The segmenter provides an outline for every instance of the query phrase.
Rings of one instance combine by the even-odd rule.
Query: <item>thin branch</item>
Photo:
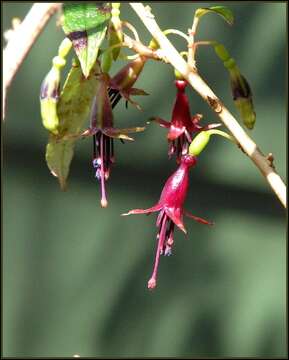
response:
[[[248,135],[233,116],[214,93],[197,72],[190,67],[163,33],[155,20],[154,16],[151,12],[150,8],[144,7],[142,3],[130,3],[130,5],[139,17],[148,30],[158,43],[164,55],[168,61],[174,68],[178,70],[200,96],[204,99],[220,118],[224,124],[229,130],[233,136],[238,142],[242,150],[247,154],[267,180],[273,190],[285,208],[286,208],[286,187],[280,176],[275,171],[268,160],[260,150],[253,140]]]
[[[5,116],[6,93],[8,88],[11,84],[13,79],[32,46],[52,15],[61,7],[62,3],[35,3],[30,10],[23,21],[13,32],[3,52],[3,100],[2,98],[3,120]]]
[[[133,39],[127,35],[123,33],[124,37],[123,39],[124,43],[123,45],[127,47],[132,50],[133,50],[137,53],[152,59],[158,60],[162,60],[161,59],[158,54],[158,51],[156,51]]]

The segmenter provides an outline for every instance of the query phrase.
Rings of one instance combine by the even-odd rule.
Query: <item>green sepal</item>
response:
[[[249,129],[253,129],[256,121],[256,112],[255,114],[252,98],[240,98],[233,101],[236,107],[239,111],[243,122],[245,126]]]
[[[214,46],[214,49],[217,55],[220,59],[221,61],[225,62],[231,59],[230,55],[224,45],[218,43],[218,44]]]
[[[57,104],[59,100],[60,87],[61,73],[61,69],[65,66],[66,62],[66,57],[71,49],[72,45],[71,41],[66,37],[61,43],[58,49],[58,55],[52,59],[52,67],[51,69],[44,79],[41,85],[40,94],[40,101],[41,115],[43,126],[51,132],[55,134],[59,134],[58,133],[59,120],[57,112]]]
[[[201,153],[208,143],[210,139],[210,133],[207,131],[202,131],[198,134],[197,134],[191,143],[189,147],[189,154],[193,156],[197,156]]]
[[[110,69],[112,64],[113,56],[112,51],[108,50],[104,52],[101,57],[101,66],[102,70],[104,73],[108,73]]]
[[[57,113],[57,100],[53,98],[49,98],[45,99],[42,99],[40,103],[41,105],[41,113],[42,123],[45,128],[51,132],[55,134],[58,134],[59,119]]]
[[[112,25],[110,29],[109,40],[109,46],[120,45],[123,41],[123,35],[122,31],[118,30],[115,29],[113,25]],[[120,46],[112,49],[112,57],[115,62],[119,56],[121,48]]]
[[[97,58],[100,45],[104,39],[109,21],[111,17],[110,6],[107,2],[103,5],[99,5],[92,3],[77,3],[75,4],[64,4],[63,8],[64,16],[63,29],[66,35],[72,42],[81,65],[82,71],[85,77],[87,78]]]
[[[189,154],[192,156],[198,156],[204,149],[207,145],[210,139],[211,135],[218,135],[223,137],[227,139],[236,144],[237,144],[236,140],[230,135],[225,132],[224,131],[213,128],[208,130],[202,131],[195,136],[189,147]]]
[[[232,25],[234,22],[234,16],[231,10],[228,8],[224,6],[212,6],[214,7],[204,8],[200,8],[196,10],[195,15],[196,17],[200,17],[199,18],[208,13],[211,12],[215,13],[219,15],[230,25]]]

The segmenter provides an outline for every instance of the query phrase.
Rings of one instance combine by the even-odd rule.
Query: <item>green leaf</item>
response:
[[[234,21],[234,16],[231,10],[224,6],[212,6],[214,7],[204,8],[200,8],[196,10],[195,16],[200,18],[201,17],[206,14],[210,12],[213,12],[218,14],[223,17],[228,24],[232,25]]]
[[[75,140],[58,141],[55,136],[51,135],[48,143],[46,149],[46,158],[47,164],[52,174],[58,178],[60,185],[61,190],[66,190],[66,180],[68,176],[69,172],[70,164],[72,160],[74,152]]]
[[[67,4],[63,5],[64,15],[63,29],[66,35],[72,42],[81,65],[84,76],[87,77],[97,58],[98,54],[99,48],[105,36],[108,24],[111,17],[110,6],[106,3],[102,3],[98,5],[94,3],[77,3],[75,4]]]
[[[78,139],[74,136],[79,133],[83,128],[84,124],[88,117],[92,102],[95,95],[98,79],[96,75],[99,73],[99,64],[96,62],[87,80],[83,76],[79,63],[74,63],[68,75],[59,99],[57,106],[57,113],[60,120],[59,131],[59,135],[50,134],[49,142],[46,149],[46,158],[47,164],[52,174],[58,178],[62,190],[66,190],[66,182],[69,172],[70,165],[73,157],[75,143]]]

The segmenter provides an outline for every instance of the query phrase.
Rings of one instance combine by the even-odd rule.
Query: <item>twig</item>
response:
[[[5,116],[6,92],[19,68],[32,46],[50,18],[61,6],[61,3],[35,3],[30,10],[21,24],[13,32],[12,36],[10,37],[6,47],[3,52],[3,96],[2,100],[3,120]]]
[[[161,59],[158,54],[158,51],[153,50],[140,42],[137,41],[128,36],[129,35],[124,34],[124,39],[123,37],[124,45],[124,46],[128,47],[128,48],[133,50],[137,53],[147,57],[150,58],[157,60],[161,60]]]
[[[286,187],[280,176],[274,171],[269,162],[251,138],[247,134],[230,112],[226,108],[219,99],[196,71],[193,71],[191,67],[187,64],[175,48],[163,33],[155,20],[154,16],[151,12],[150,8],[144,7],[142,3],[130,3],[130,5],[137,14],[148,30],[158,43],[164,55],[174,68],[177,69],[190,84],[217,114],[239,144],[243,151],[247,154],[267,180],[273,190],[285,208],[286,208]]]

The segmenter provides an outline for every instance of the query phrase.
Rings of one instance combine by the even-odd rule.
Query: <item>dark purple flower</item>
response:
[[[94,148],[92,164],[96,171],[95,175],[101,184],[101,206],[106,207],[108,205],[105,187],[105,181],[109,179],[111,165],[114,161],[114,147],[113,140],[115,139],[128,140],[133,141],[133,139],[127,135],[134,132],[139,132],[144,130],[144,127],[139,127],[120,129],[115,128],[113,124],[113,115],[111,101],[108,94],[109,79],[106,74],[99,74],[99,80],[92,108],[90,128],[83,132],[81,136],[94,136]]]

